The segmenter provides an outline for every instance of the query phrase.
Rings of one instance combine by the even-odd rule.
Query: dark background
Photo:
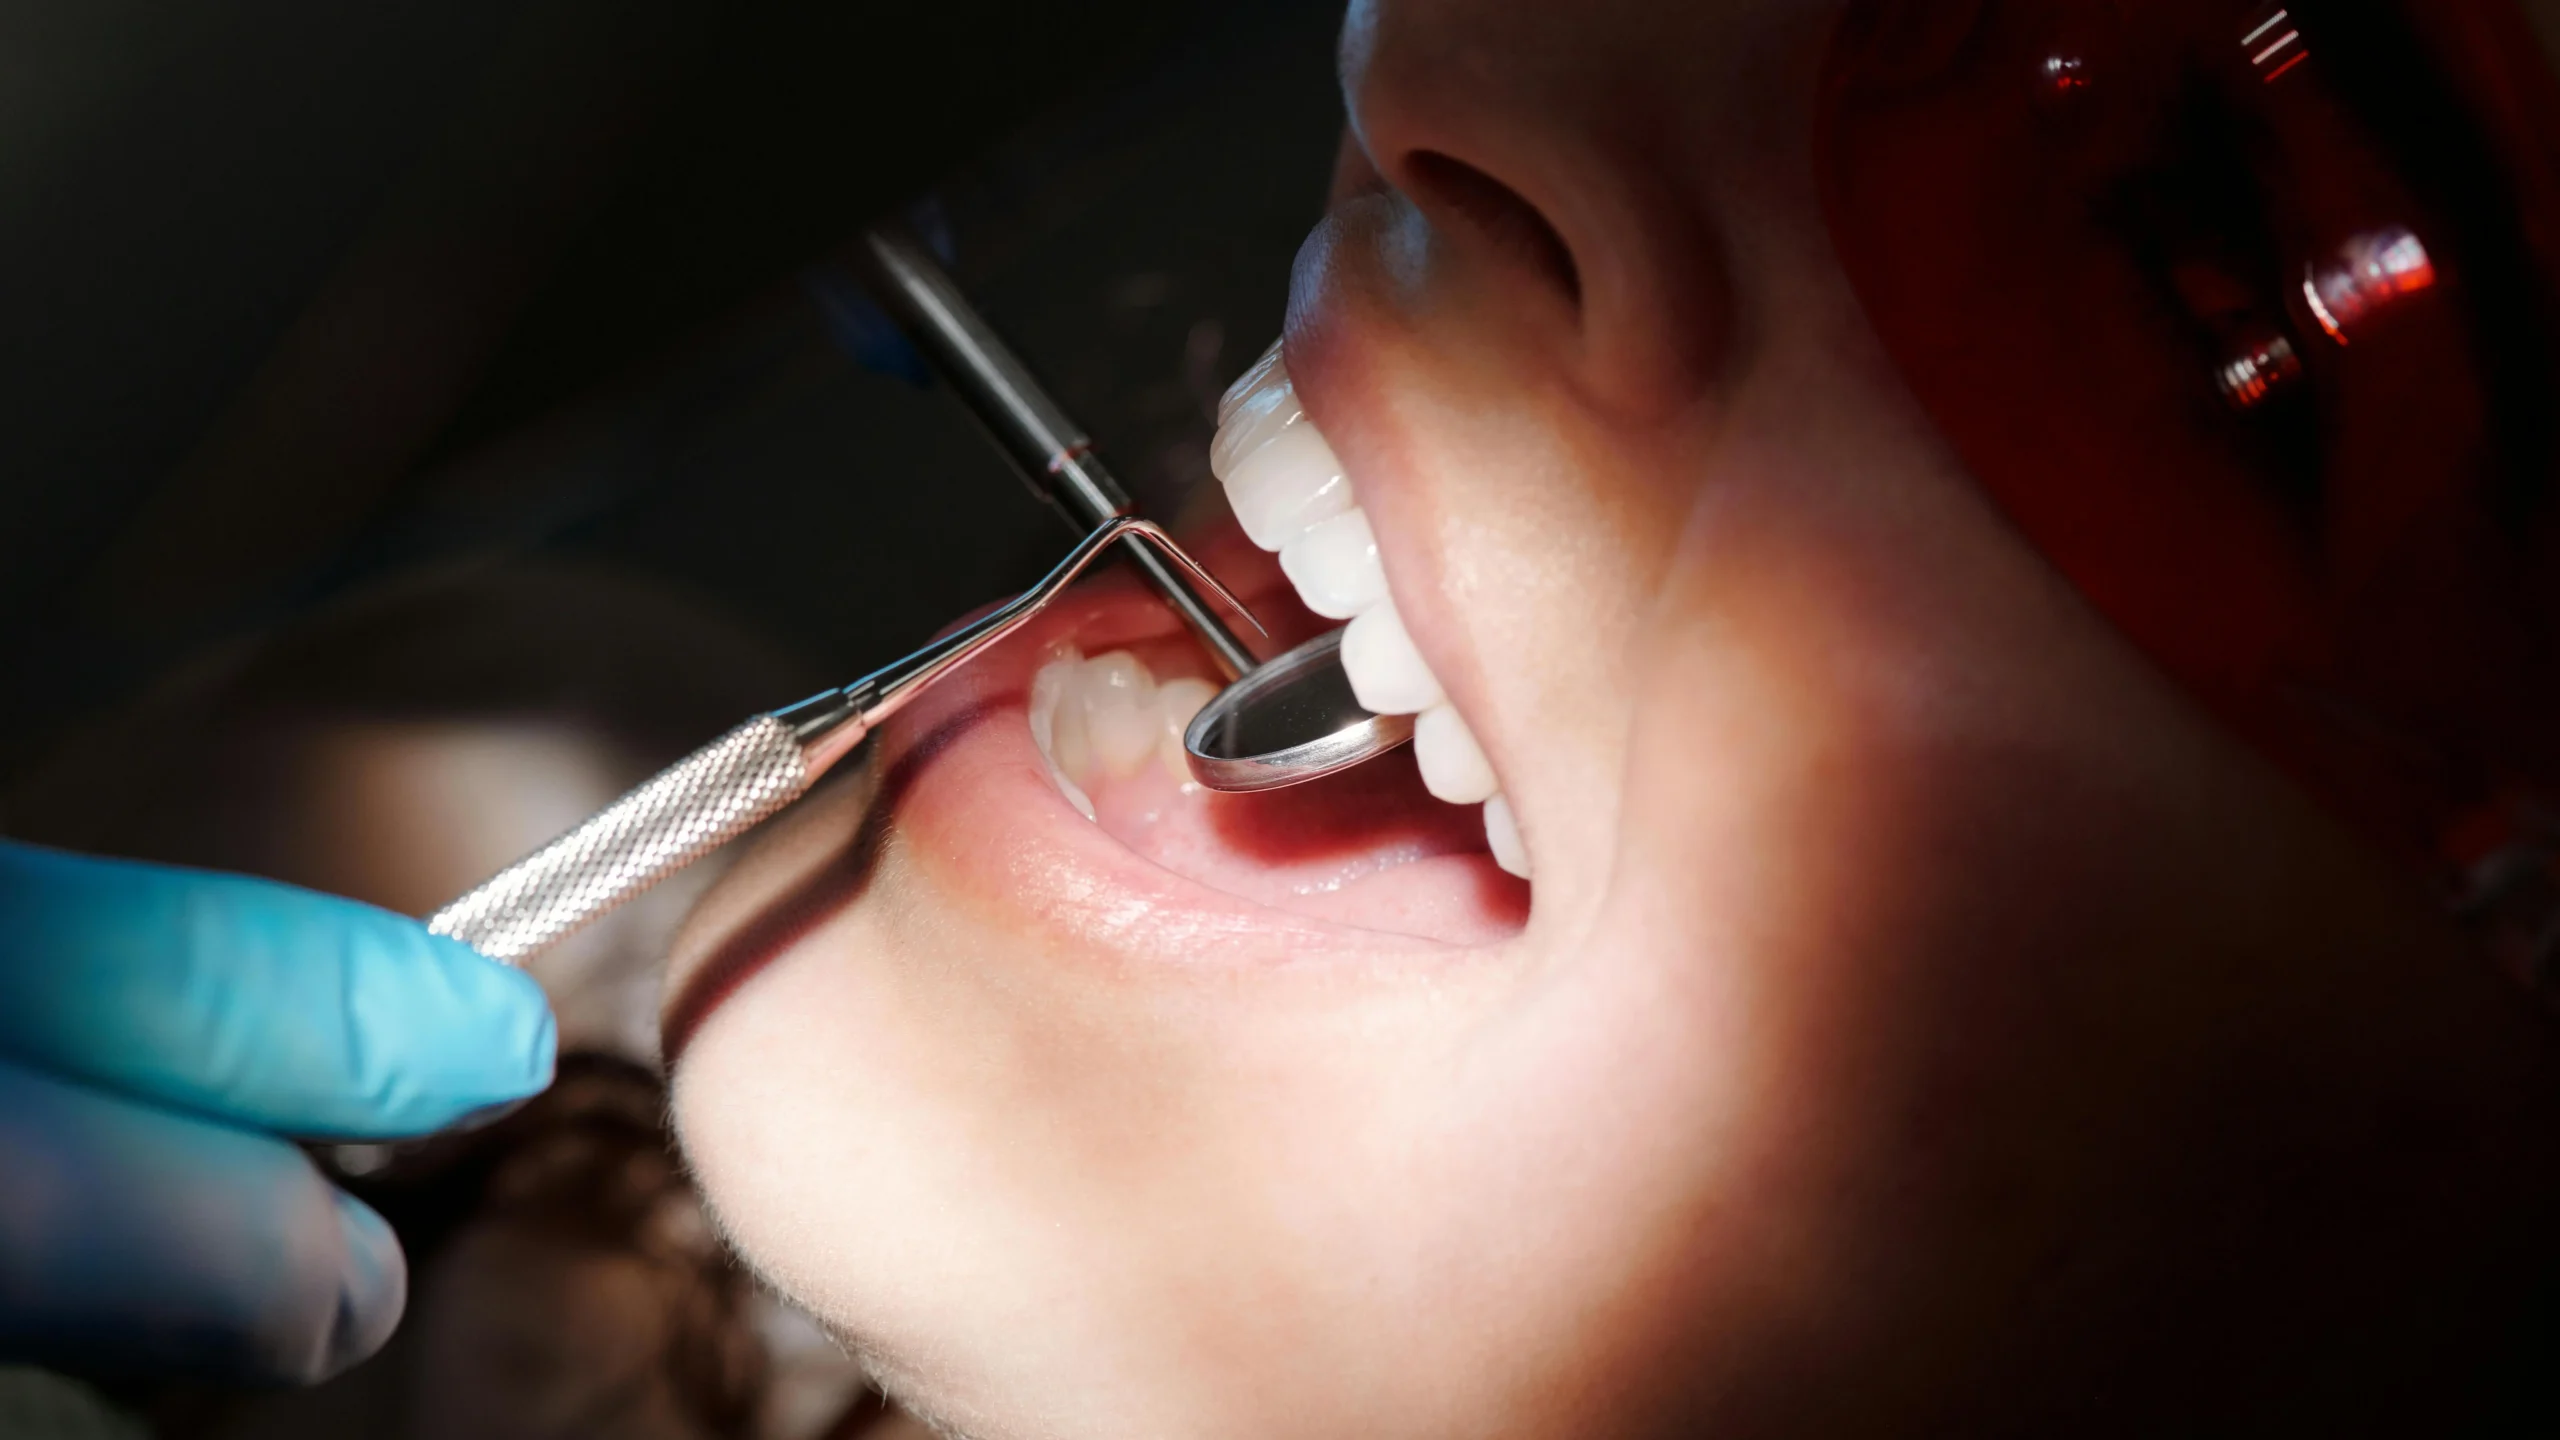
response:
[[[237,0],[221,5],[0,3],[0,725],[0,784],[179,665],[404,574],[558,561],[599,566],[676,592],[851,677],[1040,571],[1072,538],[1007,472],[952,399],[856,362],[839,257],[863,224],[925,205],[948,226],[962,283],[1085,424],[1151,512],[1169,518],[1203,477],[1215,395],[1278,331],[1291,255],[1318,211],[1341,119],[1330,63],[1339,6],[1314,0],[718,4],[711,0]]]

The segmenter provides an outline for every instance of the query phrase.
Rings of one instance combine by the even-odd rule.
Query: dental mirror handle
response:
[[[1094,451],[1090,440],[971,305],[954,280],[922,244],[905,232],[886,227],[867,232],[862,242],[873,287],[879,299],[1041,499],[1058,507],[1080,532],[1135,512],[1131,497]],[[1168,602],[1231,681],[1255,669],[1257,658],[1160,553],[1134,542],[1122,548],[1148,584]]]

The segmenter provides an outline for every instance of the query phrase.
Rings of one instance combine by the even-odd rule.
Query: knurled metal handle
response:
[[[748,721],[661,772],[598,814],[430,916],[427,928],[511,964],[540,951],[766,819],[805,792],[812,778],[791,727],[769,714]]]

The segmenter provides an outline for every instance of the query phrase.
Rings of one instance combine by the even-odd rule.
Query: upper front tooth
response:
[[[1217,413],[1222,425],[1231,413],[1257,390],[1267,385],[1276,372],[1286,384],[1285,370],[1281,357],[1282,341],[1276,339],[1223,394]]]
[[[1489,848],[1498,865],[1509,873],[1524,879],[1532,878],[1532,866],[1513,811],[1506,796],[1496,795],[1486,802],[1483,812]]]
[[[1364,707],[1376,714],[1420,713],[1444,701],[1443,690],[1414,645],[1390,597],[1354,618],[1345,628],[1339,651],[1341,666],[1357,700]]]
[[[1386,598],[1387,586],[1374,534],[1364,510],[1356,506],[1320,523],[1286,543],[1279,553],[1281,567],[1308,608],[1321,616],[1350,620]]]
[[[1211,443],[1210,462],[1212,473],[1223,480],[1232,474],[1237,461],[1259,449],[1288,427],[1305,423],[1305,414],[1295,391],[1283,373],[1280,383],[1250,394],[1222,420]]]
[[[1413,733],[1413,752],[1426,788],[1433,796],[1452,804],[1471,804],[1489,800],[1499,789],[1494,772],[1472,732],[1454,708],[1444,703],[1419,713]]]
[[[1417,714],[1413,749],[1426,789],[1453,804],[1483,803],[1490,844],[1503,867],[1525,877],[1528,866],[1516,825],[1481,747],[1420,655],[1390,598],[1373,529],[1323,434],[1307,419],[1276,344],[1223,397],[1210,459],[1244,531],[1261,548],[1278,551],[1282,568],[1310,611],[1349,622],[1340,641],[1340,661],[1357,701],[1376,714]]]
[[[1350,509],[1353,503],[1352,487],[1328,443],[1311,424],[1288,425],[1259,448],[1238,458],[1225,480],[1229,502],[1246,534],[1262,549],[1274,551],[1318,523]]]

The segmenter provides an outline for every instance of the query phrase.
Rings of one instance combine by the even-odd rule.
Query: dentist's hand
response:
[[[24,1357],[83,1369],[312,1381],[370,1355],[395,1328],[406,1294],[405,1261],[382,1218],[331,1186],[286,1138],[385,1138],[420,1134],[540,1090],[553,1073],[555,1026],[535,982],[386,911],[273,883],[0,844],[0,1361]]]

